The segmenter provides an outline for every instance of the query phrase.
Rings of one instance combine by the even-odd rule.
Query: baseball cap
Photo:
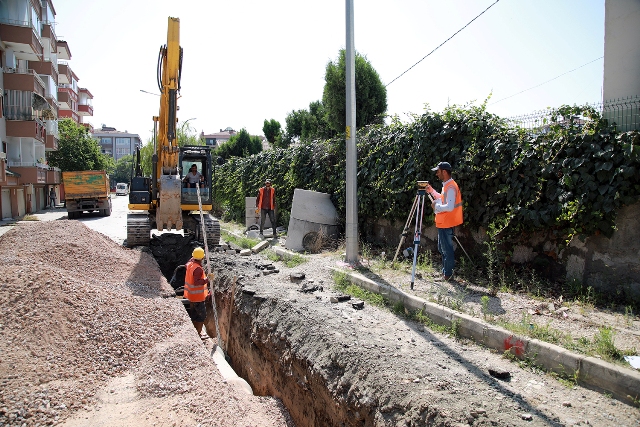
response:
[[[431,169],[433,171],[437,171],[438,169],[443,170],[451,171],[452,169],[451,165],[447,162],[440,162],[436,167]]]

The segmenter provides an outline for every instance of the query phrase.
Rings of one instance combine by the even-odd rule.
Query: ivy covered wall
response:
[[[511,127],[506,120],[486,112],[483,106],[453,106],[440,113],[426,112],[406,124],[394,119],[389,126],[374,126],[358,131],[358,217],[362,224],[375,220],[405,221],[416,193],[416,181],[429,179],[437,190],[440,186],[430,169],[442,160],[453,164],[453,175],[462,190],[466,228],[488,230],[492,237],[506,244],[522,243],[533,233],[545,232],[547,238],[564,244],[574,236],[611,235],[615,228],[616,212],[621,207],[640,200],[640,135],[636,132],[618,133],[590,107],[564,106],[552,112],[550,121],[531,131]],[[254,196],[266,177],[272,179],[277,192],[280,224],[287,226],[294,188],[302,188],[331,194],[341,219],[345,213],[345,143],[341,138],[328,141],[303,142],[291,148],[268,150],[247,158],[234,158],[216,169],[214,196],[226,219],[244,221],[244,196]],[[424,217],[425,225],[432,219]]]

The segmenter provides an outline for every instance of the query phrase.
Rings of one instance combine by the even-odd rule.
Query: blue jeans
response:
[[[442,273],[446,276],[452,276],[455,263],[454,255],[453,242],[453,234],[454,228],[438,228],[438,249],[442,256],[442,262],[443,266]]]

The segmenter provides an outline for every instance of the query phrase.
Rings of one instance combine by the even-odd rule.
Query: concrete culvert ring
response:
[[[321,234],[315,231],[311,231],[313,232],[306,233],[303,238],[302,243],[303,247],[307,252],[312,253],[319,253],[322,248],[322,238]]]

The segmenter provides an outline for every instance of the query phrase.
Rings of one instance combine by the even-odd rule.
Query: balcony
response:
[[[58,149],[58,139],[55,135],[46,135],[45,147],[45,151],[57,151]]]
[[[39,163],[27,162],[13,162],[9,161],[7,165],[12,171],[20,175],[18,182],[19,185],[30,184],[45,184],[47,179],[48,165]]]
[[[49,39],[51,44],[52,50],[53,53],[54,51],[57,55],[57,38],[55,34],[54,29],[51,23],[45,22],[43,22],[42,27],[41,37]]]
[[[91,105],[78,105],[78,114],[81,116],[93,116],[93,109]]]
[[[45,85],[41,78],[36,73],[33,69],[5,68],[3,69],[4,73],[4,89],[9,90],[16,90],[34,92],[39,94],[43,94]]]
[[[58,82],[60,84],[70,84],[72,83],[72,79],[73,73],[71,69],[68,65],[68,64],[62,62],[58,62],[58,75],[59,73]]]
[[[40,75],[47,75],[52,77],[56,85],[58,84],[58,70],[56,66],[52,62],[46,61],[37,62],[33,61],[29,61],[29,68],[33,70],[36,73]]]
[[[27,22],[3,19],[0,23],[0,38],[8,47],[14,51],[14,54],[17,59],[23,59],[31,61],[37,61],[43,56],[43,47],[39,36],[31,25]]]
[[[27,114],[13,114],[15,115],[6,114],[6,135],[9,137],[32,138],[44,144],[45,142],[46,133],[44,123],[38,118],[34,116],[30,116]]]
[[[63,109],[61,108],[59,112],[59,117],[60,119],[65,118],[71,118],[74,122],[79,123],[81,122],[77,113],[69,109]]]
[[[61,183],[61,172],[59,168],[57,168],[49,167],[47,171],[46,172],[46,184],[51,185],[57,185]]]
[[[66,41],[62,40],[57,40],[57,48],[58,58],[64,60],[70,60],[71,58],[71,53],[69,49],[68,44]]]

